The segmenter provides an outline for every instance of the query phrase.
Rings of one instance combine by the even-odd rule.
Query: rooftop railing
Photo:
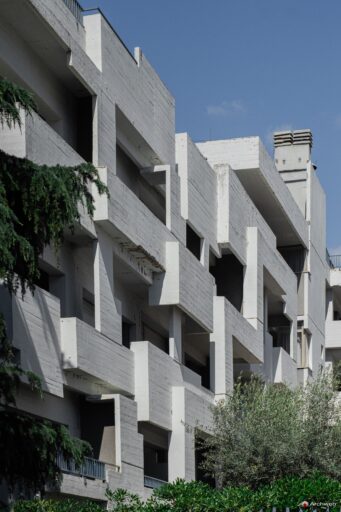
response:
[[[106,478],[105,473],[105,464],[99,460],[88,457],[84,457],[84,462],[79,466],[76,465],[74,460],[65,460],[63,456],[60,453],[57,457],[57,465],[62,472],[81,476],[94,479],[105,481]]]
[[[64,3],[69,9],[80,24],[83,24],[83,9],[77,0],[63,0]]]
[[[148,476],[144,476],[144,486],[148,488],[155,489],[159,488],[163,485],[167,483],[168,482],[152,477]]]
[[[327,251],[326,255],[328,264],[329,264],[330,268],[341,269],[341,255],[330,255],[328,251]]]

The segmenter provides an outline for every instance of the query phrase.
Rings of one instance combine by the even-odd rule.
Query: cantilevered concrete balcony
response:
[[[7,333],[18,353],[18,357],[23,369],[32,371],[41,377],[43,390],[59,397],[63,397],[63,372],[61,364],[60,325],[60,300],[50,293],[37,287],[34,294],[27,292],[24,301],[19,294],[10,296],[6,288],[2,286],[0,290],[0,310],[4,315],[7,328]]]
[[[166,242],[166,273],[155,277],[153,285],[150,290],[149,299],[151,305],[177,305],[206,330],[210,332],[213,330],[213,296],[214,278],[191,252],[178,242]]]
[[[341,349],[341,320],[329,321],[327,319],[326,324],[326,331],[325,335],[326,345],[326,349]]]
[[[94,328],[86,323],[76,318],[61,318],[61,348],[63,364],[63,368],[67,374],[71,374],[69,384],[77,386],[77,375],[80,379],[79,386],[82,386],[82,380],[86,380],[90,386],[98,385],[98,389],[101,387],[108,392],[120,393],[132,396],[134,392],[134,357],[132,352],[125,347],[109,339]]]
[[[214,397],[213,393],[205,388],[201,384],[201,377],[192,370],[177,362],[164,352],[154,345],[147,341],[138,341],[131,343],[131,349],[134,353],[135,359],[135,400],[138,405],[138,421],[146,421],[170,431],[172,428],[172,391],[174,386],[184,387],[208,402],[212,402]]]
[[[267,152],[259,137],[242,138],[204,142],[196,145],[212,166],[229,165],[236,173],[248,194],[276,236],[278,246],[301,245],[308,247],[308,226],[299,208],[285,183],[277,170],[273,161]]]
[[[281,347],[273,347],[272,350],[273,374],[273,382],[278,383],[285,383],[291,387],[295,387],[297,380],[297,366],[295,362],[285,350]]]
[[[94,189],[93,193],[96,198],[96,208],[94,220],[106,230],[119,243],[127,250],[134,253],[135,256],[142,261],[145,266],[154,272],[164,272],[166,265],[166,256],[165,251],[166,241],[173,238],[167,228],[135,194],[123,183],[121,179],[114,175],[109,175],[107,168],[100,168],[99,170],[101,179],[108,185],[110,193],[110,198],[105,195],[99,196]]]

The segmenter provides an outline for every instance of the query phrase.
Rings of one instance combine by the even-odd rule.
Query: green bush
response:
[[[215,476],[219,488],[244,485],[257,489],[260,485],[266,485],[286,476],[309,477],[317,471],[324,475],[341,481],[341,410],[336,398],[331,376],[325,373],[304,387],[298,387],[292,390],[284,385],[272,384],[265,385],[259,379],[253,378],[248,382],[239,381],[233,392],[226,400],[218,403],[213,410],[214,424],[210,435],[202,441],[205,461],[203,468],[209,474]]]
[[[103,512],[103,507],[100,503],[90,500],[81,500],[67,499],[65,500],[61,499],[59,500],[51,499],[20,500],[16,502],[14,508],[14,512]]]
[[[179,479],[174,483],[165,485],[153,493],[152,497],[145,502],[136,495],[122,489],[107,491],[108,507],[109,512],[254,512],[269,512],[276,506],[277,512],[284,511],[287,507],[294,511],[298,511],[302,502],[306,500],[309,504],[309,511],[316,510],[320,511],[325,510],[329,504],[330,512],[340,510],[341,504],[341,483],[323,476],[316,474],[308,479],[300,479],[296,477],[287,477],[270,484],[254,490],[244,486],[215,489],[201,482],[185,482]],[[35,500],[31,501],[20,501],[15,504],[14,512],[103,512],[103,506],[97,502],[70,500]]]
[[[166,485],[153,493],[157,503],[168,505],[162,510],[171,510],[175,512],[219,512],[223,511],[246,512],[271,511],[274,506],[279,511],[284,510],[288,507],[292,510],[299,510],[299,505],[306,500],[310,505],[310,510],[325,510],[328,504],[335,504],[329,508],[339,512],[341,504],[341,482],[316,474],[308,479],[301,479],[297,477],[286,477],[266,486],[261,486],[255,491],[245,486],[235,487],[228,487],[220,490],[212,488],[200,482],[194,482],[186,483],[182,481]],[[322,504],[316,506],[311,504]],[[158,512],[162,509],[156,508]]]

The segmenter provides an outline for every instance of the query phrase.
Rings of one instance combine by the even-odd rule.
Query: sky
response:
[[[331,252],[341,254],[341,31],[341,0],[81,0],[82,7],[100,7],[129,49],[139,46],[176,100],[176,132],[188,132],[194,141],[259,135],[272,155],[272,132],[283,129],[311,129],[314,137],[313,161],[317,166],[318,175],[327,196],[327,243]]]

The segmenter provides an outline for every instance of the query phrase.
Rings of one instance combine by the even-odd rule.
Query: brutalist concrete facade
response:
[[[35,93],[39,113],[24,118],[22,130],[1,128],[0,147],[7,152],[32,159],[35,163],[72,165],[91,160],[110,189],[110,197],[95,195],[96,209],[93,223],[84,213],[73,234],[65,233],[65,242],[58,257],[48,247],[41,258],[41,277],[34,296],[11,297],[3,289],[1,304],[14,345],[20,352],[21,363],[43,378],[44,400],[37,399],[23,383],[16,403],[21,410],[67,425],[71,433],[92,443],[94,454],[83,474],[60,461],[65,475],[59,493],[105,500],[105,487],[125,487],[146,497],[161,481],[201,478],[195,442],[197,432],[210,430],[212,404],[226,396],[240,373],[260,372],[267,381],[295,385],[313,377],[326,362],[340,359],[341,337],[334,312],[341,283],[337,269],[331,269],[326,258],[325,197],[311,159],[312,136],[309,130],[275,133],[275,159],[271,158],[258,137],[194,143],[188,134],[175,134],[175,101],[140,49],[131,55],[101,12],[81,13],[75,1],[52,0],[0,0],[0,73]]]

